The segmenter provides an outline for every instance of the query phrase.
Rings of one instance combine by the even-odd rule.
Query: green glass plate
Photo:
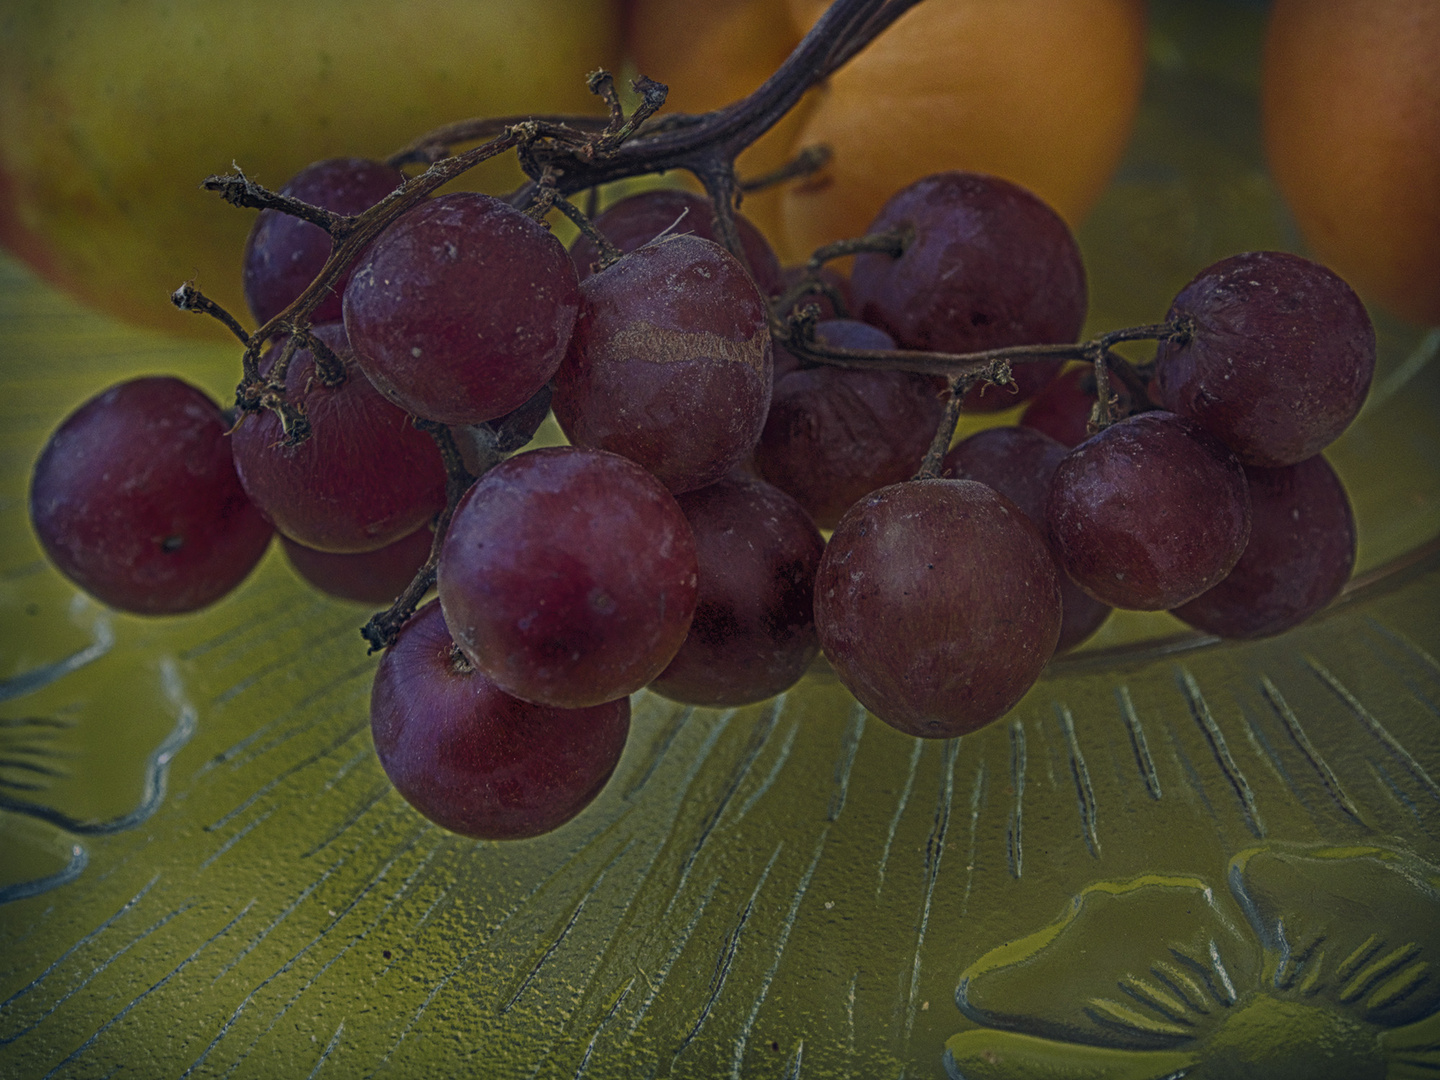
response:
[[[1057,662],[1010,716],[963,740],[911,741],[869,716],[821,665],[784,697],[739,711],[691,710],[639,693],[627,755],[596,805],[554,834],[517,844],[465,841],[427,824],[390,789],[371,750],[366,709],[373,666],[356,631],[368,612],[308,592],[274,551],[237,595],[206,613],[155,622],[115,614],[81,597],[42,560],[24,511],[29,472],[44,437],[69,410],[112,380],[143,372],[176,372],[226,399],[237,377],[237,350],[145,336],[82,311],[8,262],[0,263],[0,1074],[16,1076],[944,1077],[1422,1077],[1438,1071],[1440,907],[1440,334],[1378,318],[1382,365],[1362,419],[1328,452],[1356,504],[1361,567],[1342,601],[1316,621],[1267,642],[1217,644],[1164,615],[1118,615],[1081,654]],[[1155,5],[1151,78],[1131,154],[1082,235],[1094,290],[1092,330],[1155,320],[1199,267],[1241,249],[1300,246],[1260,164],[1255,97],[1260,5]]]

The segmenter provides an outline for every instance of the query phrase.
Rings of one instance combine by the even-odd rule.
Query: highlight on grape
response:
[[[760,231],[738,214],[734,157],[895,16],[881,0],[838,0],[772,80],[753,95],[705,117],[657,118],[665,87],[637,79],[640,106],[627,115],[607,73],[589,79],[610,116],[464,122],[423,137],[385,162],[346,158],[316,162],[276,193],[236,173],[205,182],[229,202],[260,211],[242,259],[253,332],[189,284],[175,292],[177,307],[221,319],[243,344],[242,377],[229,411],[176,378],[140,378],[104,390],[59,425],[36,463],[29,501],[33,527],[52,563],[79,587],[124,612],[170,616],[214,603],[245,579],[277,532],[292,567],[313,587],[352,602],[387,604],[361,631],[380,659],[370,709],[375,746],[387,775],[418,811],[449,830],[494,840],[536,836],[577,815],[602,789],[626,744],[630,695],[641,689],[699,706],[745,705],[786,691],[823,651],[840,679],[876,717],[915,737],[952,738],[997,720],[1021,699],[1053,656],[1085,641],[1115,608],[1166,610],[1207,633],[1238,638],[1276,634],[1309,618],[1337,596],[1355,564],[1356,529],[1343,487],[1320,453],[1356,417],[1372,377],[1376,341],[1363,305],[1331,271],[1290,253],[1248,252],[1201,271],[1161,321],[1078,340],[1088,307],[1084,263],[1065,222],[1035,195],[997,177],[950,171],[898,190],[866,234],[819,249],[805,265],[783,269]],[[506,197],[436,191],[483,160],[513,151],[530,180]],[[656,189],[595,212],[606,184],[678,168],[698,176],[706,195]],[[953,442],[959,415],[1028,401],[1022,422]],[[551,409],[571,446],[524,450]],[[1154,360],[1132,364],[1114,345],[1155,340]],[[558,213],[581,230],[568,252],[547,224]],[[813,156],[769,180],[802,177]]]

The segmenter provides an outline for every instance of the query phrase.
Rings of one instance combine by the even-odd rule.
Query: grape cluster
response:
[[[1273,634],[1304,620],[1335,597],[1353,567],[1356,531],[1343,488],[1319,453],[1356,415],[1372,375],[1375,341],[1365,311],[1344,283],[1316,263],[1273,251],[1234,256],[1200,273],[1148,335],[1160,341],[1153,365],[1131,365],[1100,344],[1077,344],[1088,301],[1080,252],[1061,218],[1029,192],[994,177],[947,172],[897,192],[856,250],[850,279],[821,264],[782,271],[761,233],[737,217],[738,256],[726,249],[710,202],[675,190],[635,195],[610,207],[568,252],[538,218],[486,194],[448,194],[420,201],[371,241],[306,327],[270,345],[242,385],[238,417],[174,379],[141,379],[109,389],[62,423],[37,463],[30,506],[40,540],[61,571],[102,600],[128,611],[171,614],[205,606],[246,577],[276,530],[297,573],[326,593],[391,607],[372,699],[373,741],[386,772],[410,803],[449,830],[508,839],[548,831],[578,813],[603,787],[625,746],[631,694],[646,686],[681,703],[740,706],[785,691],[823,650],[841,680],[876,716],[917,737],[952,737],[996,720],[1024,695],[1053,655],[1086,640],[1114,607],[1166,611],[1222,637]],[[265,211],[245,251],[246,296],[262,324],[296,300],[325,260],[322,229]],[[312,165],[286,191],[318,207],[349,214],[385,197],[404,176],[378,163],[346,159]],[[959,408],[987,411],[1031,398],[1020,425],[990,429],[950,446]],[[515,453],[551,408],[570,445]]]

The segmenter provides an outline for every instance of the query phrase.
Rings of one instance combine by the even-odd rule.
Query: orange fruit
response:
[[[780,245],[782,258],[796,261],[821,244],[862,233],[891,194],[924,175],[955,169],[992,173],[1031,189],[1074,225],[1098,198],[1124,150],[1141,93],[1145,62],[1146,10],[1143,0],[928,0],[909,11],[827,83],[799,131],[796,146],[827,143],[835,158],[819,175],[785,191]],[[791,10],[806,27],[826,5],[815,0],[791,0]]]
[[[1426,323],[1440,322],[1440,4],[1432,0],[1275,0],[1268,29],[1262,67],[1262,102],[1266,150],[1272,172],[1313,252],[1367,298],[1405,318]]]

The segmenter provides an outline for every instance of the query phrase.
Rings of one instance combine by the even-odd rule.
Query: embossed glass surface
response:
[[[1058,662],[1007,719],[948,743],[911,741],[866,714],[822,667],[782,698],[738,711],[693,710],[637,694],[632,740],[612,783],[593,807],[553,835],[521,843],[474,843],[430,827],[390,789],[371,750],[366,707],[373,664],[356,631],[367,612],[308,592],[274,551],[237,595],[206,613],[160,621],[116,615],[81,597],[44,562],[25,519],[28,472],[47,432],[79,402],[114,379],[141,372],[176,372],[225,399],[237,378],[237,351],[149,337],[81,311],[6,261],[0,267],[0,1074],[19,1077],[181,1076],[828,1077],[1268,1077],[1423,1077],[1440,1070],[1440,932],[1440,393],[1439,334],[1377,317],[1382,359],[1366,413],[1327,455],[1348,485],[1361,531],[1359,576],[1338,606],[1275,640],[1221,645],[1162,615],[1118,615],[1081,654]],[[1093,286],[1092,330],[1153,320],[1199,267],[1240,249],[1299,246],[1260,164],[1254,99],[1261,7],[1219,3],[1155,5],[1151,81],[1129,159],[1082,235]]]

